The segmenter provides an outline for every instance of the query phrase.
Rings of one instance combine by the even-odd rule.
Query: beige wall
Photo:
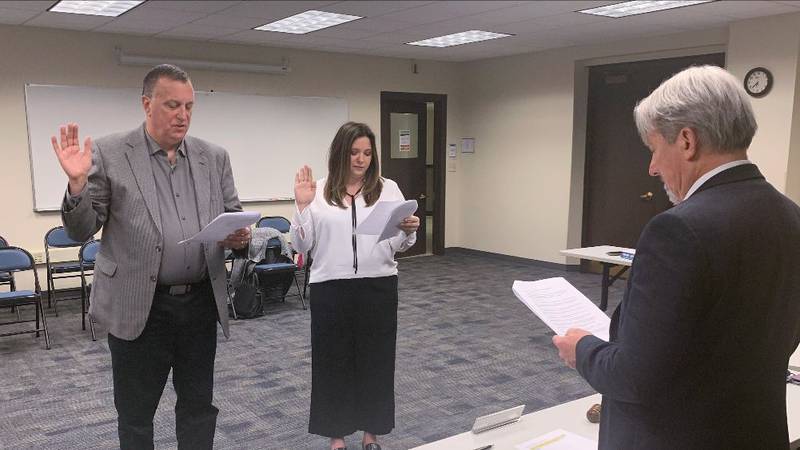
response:
[[[447,173],[446,247],[458,246],[558,263],[573,262],[560,256],[561,249],[580,245],[582,210],[587,68],[592,65],[726,51],[730,70],[740,78],[751,67],[766,66],[777,78],[772,94],[754,103],[760,126],[751,155],[775,186],[800,199],[800,81],[798,74],[800,14],[742,21],[723,29],[641,39],[605,45],[578,47],[465,63],[418,62],[421,73],[414,75],[407,60],[246,46],[200,44],[195,42],[0,26],[0,51],[5,60],[0,78],[0,113],[4,138],[4,188],[8,193],[5,214],[0,217],[0,232],[12,242],[38,252],[44,231],[59,223],[58,215],[32,213],[23,88],[24,83],[79,84],[128,88],[139,85],[145,68],[116,66],[112,48],[119,46],[132,53],[250,62],[276,63],[288,55],[293,71],[287,76],[193,71],[196,89],[275,95],[331,96],[347,98],[352,119],[379,126],[379,91],[386,90],[448,94],[447,143],[460,143],[460,137],[476,137],[476,152],[447,162],[457,170]],[[245,205],[266,215],[291,215],[292,205],[286,202]]]
[[[476,154],[461,156],[461,191],[470,193],[460,198],[461,240],[465,246],[481,250],[558,263],[575,263],[559,255],[561,249],[580,246],[582,220],[587,68],[592,65],[727,51],[732,73],[741,77],[750,67],[767,66],[779,81],[770,95],[753,103],[760,127],[750,155],[779,190],[786,191],[788,170],[796,199],[800,189],[800,136],[797,92],[800,14],[737,22],[728,29],[679,34],[605,45],[566,49],[466,63],[463,68],[461,131],[476,139]]]
[[[24,95],[24,84],[29,83],[97,86],[102,87],[139,87],[147,67],[118,66],[113,58],[115,46],[135,54],[274,64],[289,56],[292,72],[286,76],[193,70],[191,74],[195,89],[282,96],[323,96],[345,98],[349,104],[351,120],[367,122],[380,134],[380,90],[448,94],[448,109],[458,111],[458,99],[453,89],[458,80],[455,64],[418,61],[419,74],[412,74],[412,61],[406,60],[248,46],[216,44],[48,29],[0,26],[0,52],[4,60],[0,75],[0,121],[2,128],[3,191],[8,193],[0,220],[0,234],[12,243],[36,252],[41,252],[44,233],[61,222],[58,213],[33,213]],[[245,209],[258,211],[265,215],[292,216],[293,202],[245,204]],[[459,134],[451,118],[447,130],[449,135]],[[447,236],[447,245],[457,245],[453,234]],[[448,197],[457,198],[457,189],[447,189]],[[269,148],[269,143],[256,143],[264,146],[266,152],[280,150]],[[455,218],[448,218],[448,224],[457,224]],[[64,111],[64,120],[69,121],[69,111]],[[459,174],[448,174],[452,181]]]
[[[758,165],[765,176],[777,189],[791,195],[787,188],[789,184],[789,164],[792,135],[798,140],[797,118],[800,112],[797,107],[798,57],[800,53],[800,14],[792,14],[737,22],[731,25],[728,46],[727,68],[739,78],[743,79],[747,72],[754,67],[763,66],[770,70],[774,78],[774,86],[768,95],[759,99],[752,99],[752,103],[758,122],[759,129],[750,147],[749,158]],[[795,168],[793,179],[795,183],[800,175]]]

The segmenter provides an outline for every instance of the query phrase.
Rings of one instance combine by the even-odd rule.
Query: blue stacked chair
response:
[[[0,293],[0,306],[8,306],[17,308],[18,316],[16,321],[5,322],[0,325],[4,325],[20,323],[35,322],[35,328],[31,330],[23,330],[0,334],[0,337],[31,333],[35,333],[37,338],[43,331],[45,338],[46,348],[50,350],[50,340],[43,308],[40,284],[33,257],[28,251],[17,247],[0,248],[0,272],[12,273],[32,270],[34,278],[34,290],[15,290]],[[19,308],[26,305],[35,305],[35,319],[20,319],[19,314]]]
[[[54,281],[59,279],[80,277],[81,266],[79,259],[62,262],[51,262],[50,250],[54,248],[80,248],[84,242],[75,241],[68,236],[64,227],[61,226],[50,229],[46,234],[44,240],[45,256],[46,260],[47,290],[48,308],[52,305],[54,308],[56,316],[58,316],[57,303],[58,300],[55,295],[55,290]]]

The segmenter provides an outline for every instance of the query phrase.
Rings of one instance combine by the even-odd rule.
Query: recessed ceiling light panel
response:
[[[446,35],[427,39],[413,42],[408,42],[407,45],[434,47],[442,48],[483,41],[513,36],[510,34],[496,33],[478,30],[470,30],[468,31]]]
[[[310,10],[305,12],[291,16],[281,20],[266,24],[255,28],[255,30],[268,31],[296,34],[304,34],[326,28],[338,25],[363,18],[359,16],[340,14],[314,10]]]
[[[664,10],[689,6],[698,4],[707,3],[714,0],[695,0],[691,1],[685,0],[671,0],[667,1],[630,1],[594,8],[577,11],[577,12],[586,14],[617,18],[654,12]]]
[[[62,0],[48,10],[54,12],[89,15],[116,17],[143,3],[144,0],[135,1],[115,1],[111,0],[107,1],[86,1]]]

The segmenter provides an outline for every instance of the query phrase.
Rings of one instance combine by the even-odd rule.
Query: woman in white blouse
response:
[[[394,375],[397,320],[397,265],[393,253],[405,251],[415,243],[420,219],[412,215],[402,220],[395,237],[379,242],[378,236],[355,234],[355,229],[372,211],[378,201],[405,200],[395,181],[381,178],[374,134],[366,124],[348,122],[339,129],[331,145],[328,160],[328,178],[315,181],[308,166],[301,167],[295,178],[296,211],[292,219],[291,236],[295,250],[309,254],[313,261],[310,278],[311,296],[312,385],[309,432],[330,438],[331,449],[346,449],[344,437],[359,430],[364,430],[362,444],[363,450],[380,450],[375,435],[390,433],[394,425]]]

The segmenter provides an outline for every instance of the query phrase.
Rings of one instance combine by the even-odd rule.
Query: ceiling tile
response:
[[[257,44],[276,43],[287,39],[289,35],[285,33],[269,32],[253,30],[249,30],[212,39],[216,41],[231,42]]]
[[[379,17],[377,18],[365,18],[344,24],[340,25],[340,26],[359,30],[370,31],[377,33],[391,32],[408,28],[416,25],[413,22],[397,21]]]
[[[727,0],[725,1],[718,1],[697,5],[687,7],[682,9],[691,10],[698,13],[722,15],[739,19],[743,19],[787,13],[797,12],[796,8],[785,4],[775,3],[767,1],[733,1]]]
[[[243,1],[223,11],[224,15],[270,19],[276,20],[291,16],[309,10],[320,9],[324,10],[324,6],[336,3],[329,1]]]
[[[375,17],[390,13],[425,5],[434,2],[430,1],[344,1],[324,7],[326,11],[344,14],[357,15],[363,17]]]
[[[112,21],[114,19],[110,17],[72,14],[48,12],[43,12],[25,23],[25,25],[34,26],[60,28],[76,30],[90,30]]]
[[[376,42],[381,42],[389,44],[403,44],[431,37],[429,35],[425,34],[401,32],[392,32],[390,33],[383,33],[371,36],[369,39]]]
[[[348,28],[340,25],[312,32],[306,35],[310,35],[324,37],[329,37],[354,40],[367,38],[376,34],[375,32]]]
[[[699,13],[688,8],[680,8],[672,10],[664,11],[655,14],[645,14],[617,19],[611,19],[618,21],[623,27],[647,25],[660,25],[689,30],[699,30],[726,26],[731,22],[735,20],[729,17]]]
[[[441,1],[414,8],[388,14],[381,17],[393,20],[409,22],[420,24],[426,24],[463,16],[467,16],[493,10],[505,8],[521,4],[524,2],[502,1]]]
[[[366,49],[379,47],[388,45],[385,43],[360,39],[362,40],[350,40],[327,37],[316,36],[311,34],[299,35],[291,36],[287,40],[281,41],[281,45],[286,44],[316,45],[323,46],[333,46],[341,48]]]
[[[93,31],[127,34],[144,35],[151,36],[168,30],[172,28],[172,26],[168,24],[161,24],[149,22],[129,22],[121,23],[114,21],[94,29]]]
[[[197,12],[209,14],[218,12],[236,5],[240,1],[187,1],[183,0],[179,1],[169,0],[149,0],[144,4],[139,7],[149,6],[161,9],[166,9],[178,11],[193,12]]]
[[[796,1],[783,0],[782,1],[778,1],[774,2],[777,3],[795,7],[800,8],[800,1],[794,0]]]
[[[211,27],[233,28],[243,30],[248,30],[265,24],[265,20],[261,18],[253,18],[234,16],[228,16],[220,14],[214,14],[201,18],[190,23],[193,25],[201,25]]]
[[[219,27],[211,27],[203,25],[199,25],[192,23],[194,24],[185,25],[173,28],[163,32],[157,36],[162,37],[199,38],[204,38],[208,39],[227,35],[231,35],[243,31],[239,29]]]
[[[115,21],[121,24],[144,22],[152,22],[160,24],[169,24],[173,26],[179,26],[197,20],[206,16],[208,14],[203,13],[169,10],[152,7],[142,8],[136,8],[126,13],[115,19]]]
[[[568,27],[581,26],[593,23],[610,22],[616,19],[572,12],[551,16],[543,17],[512,23],[497,25],[493,27],[490,31],[515,34],[521,34]]]
[[[19,9],[44,12],[57,2],[54,0],[50,1],[4,1],[0,2],[2,4],[2,8]]]
[[[19,25],[36,16],[41,13],[40,11],[19,9],[6,8],[0,3],[0,24],[13,25]]]

